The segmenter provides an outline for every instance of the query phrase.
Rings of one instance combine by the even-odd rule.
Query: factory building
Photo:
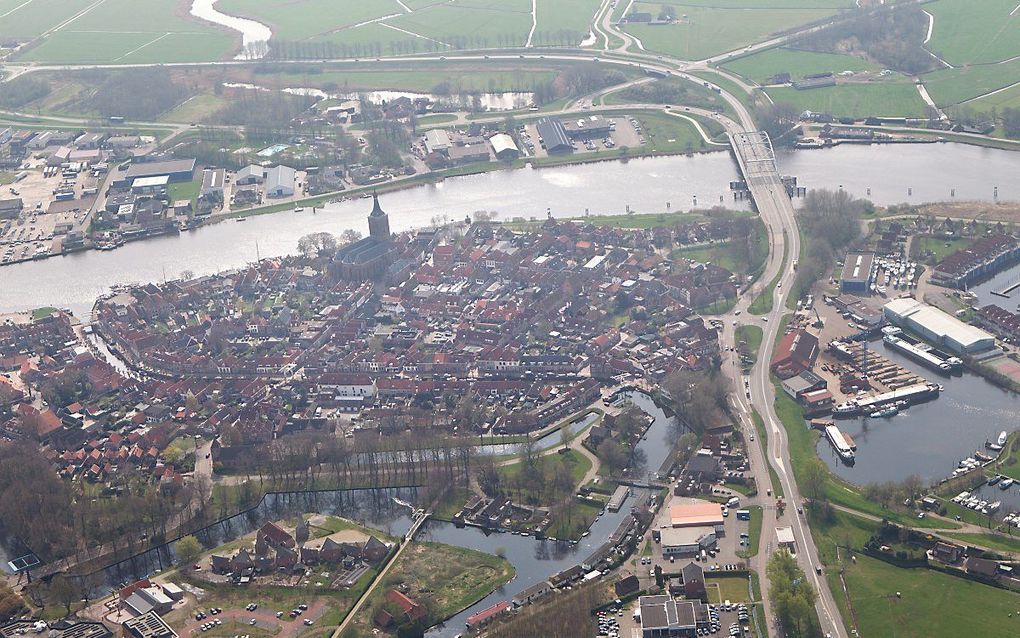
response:
[[[915,333],[938,347],[942,347],[958,354],[971,354],[981,352],[994,347],[994,336],[983,330],[965,323],[950,315],[936,308],[912,298],[907,297],[893,300],[884,306],[884,314],[887,320],[904,329]]]
[[[841,293],[868,294],[870,284],[874,274],[874,253],[848,252],[845,259],[840,283]]]

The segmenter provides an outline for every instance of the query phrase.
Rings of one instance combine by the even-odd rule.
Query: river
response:
[[[719,152],[692,156],[673,156],[536,169],[505,170],[448,179],[439,184],[418,186],[384,195],[382,203],[396,232],[426,225],[437,215],[457,220],[478,210],[498,211],[501,219],[541,217],[549,213],[556,217],[626,213],[628,208],[639,213],[690,210],[696,200],[701,208],[722,203],[730,207],[746,207],[746,203],[733,201],[728,182],[739,178],[730,154]],[[321,230],[338,234],[349,227],[366,233],[369,204],[364,200],[352,200],[313,212],[287,212],[251,217],[242,225],[230,220],[176,236],[166,236],[133,243],[111,252],[88,251],[0,268],[0,313],[51,305],[70,309],[84,319],[96,297],[118,284],[174,279],[187,269],[199,276],[242,266],[256,258],[294,253],[300,236]],[[869,188],[876,204],[949,200],[949,187],[956,188],[956,198],[991,201],[993,188],[998,185],[1000,200],[1020,200],[1020,154],[959,144],[842,146],[831,149],[781,152],[778,157],[783,173],[796,175],[802,187],[843,187],[863,197]]]

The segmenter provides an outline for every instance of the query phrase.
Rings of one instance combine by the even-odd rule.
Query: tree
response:
[[[616,441],[610,439],[602,442],[597,449],[597,454],[601,461],[606,465],[609,470],[610,474],[616,474],[628,465],[629,456],[625,447]]]
[[[828,476],[828,468],[822,460],[816,457],[812,457],[805,465],[803,473],[804,490],[806,495],[813,500],[821,500],[825,498],[826,490],[826,484]]]
[[[336,252],[338,245],[336,237],[327,232],[317,232],[308,234],[300,238],[298,244],[298,249],[306,258],[311,259],[324,257]]]
[[[64,606],[68,615],[71,613],[71,605],[81,599],[82,593],[79,586],[71,579],[63,574],[57,574],[50,582],[48,590],[49,596],[56,602]]]
[[[198,557],[203,552],[203,547],[196,537],[192,535],[187,535],[178,540],[175,547],[178,558],[182,564],[186,564],[190,563]]]
[[[759,122],[762,129],[767,132],[773,144],[778,145],[784,141],[788,133],[799,123],[800,109],[793,104],[781,102],[758,105],[755,110],[755,119]]]

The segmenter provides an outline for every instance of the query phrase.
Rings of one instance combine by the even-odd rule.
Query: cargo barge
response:
[[[883,329],[883,341],[886,346],[902,353],[925,366],[947,375],[962,372],[963,363],[961,359],[942,352],[926,343],[920,342],[903,333],[899,328],[890,326]]]
[[[843,434],[836,425],[828,425],[825,429],[826,436],[835,451],[846,464],[853,464],[855,461],[855,453]]]
[[[833,411],[833,416],[847,418],[864,414],[871,414],[890,404],[894,405],[901,401],[909,405],[937,397],[941,390],[941,385],[930,383],[922,383],[908,386],[876,395],[852,399],[836,406]]]

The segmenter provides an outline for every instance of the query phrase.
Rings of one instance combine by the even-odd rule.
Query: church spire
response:
[[[370,237],[378,241],[389,241],[390,237],[390,231],[388,219],[388,215],[382,210],[378,197],[378,193],[374,191],[373,196],[374,201],[373,208],[368,218]]]

